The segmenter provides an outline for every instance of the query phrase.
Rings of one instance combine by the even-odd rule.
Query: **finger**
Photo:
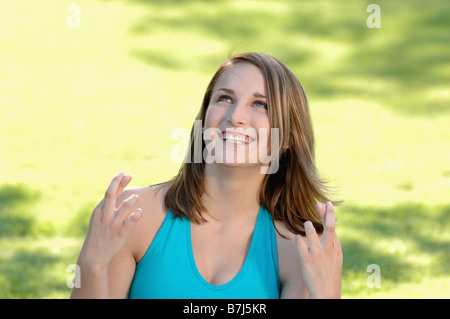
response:
[[[323,243],[326,245],[332,245],[333,241],[336,236],[335,229],[335,214],[334,207],[331,202],[327,202],[326,206],[325,219],[323,237]]]
[[[120,234],[124,234],[129,233],[134,226],[141,217],[142,215],[142,210],[143,209],[139,208],[131,214],[124,222],[120,231]]]
[[[120,184],[124,175],[124,172],[120,172],[116,175],[115,175],[107,189],[105,193],[105,194],[102,212],[105,213],[110,212],[115,210],[115,201],[117,192]]]
[[[124,189],[130,182],[132,179],[131,175],[124,175],[118,187],[116,194],[116,199],[119,196]]]
[[[93,218],[97,218],[101,217],[101,211],[103,206],[104,200],[103,198],[97,205],[94,209],[91,216],[91,221]]]
[[[93,211],[93,213],[97,213],[97,212],[101,211],[102,207],[103,207],[104,199],[102,199],[96,206]]]
[[[294,239],[296,245],[299,251],[301,256],[305,256],[308,252],[308,248],[304,238],[300,235],[296,235]]]
[[[317,209],[323,224],[325,221],[325,206],[323,204],[319,203],[317,203]]]
[[[130,182],[132,178],[131,175],[124,175],[117,189],[117,191],[115,197],[115,207],[117,208],[120,206],[121,202],[117,201],[120,199],[120,195],[125,188]]]
[[[133,194],[121,203],[119,207],[115,216],[115,218],[118,223],[122,223],[123,220],[128,217],[133,208],[139,200],[139,196],[137,194]]]
[[[316,231],[311,221],[308,221],[304,223],[304,224],[308,248],[311,253],[317,252],[319,250],[319,246],[320,242]]]

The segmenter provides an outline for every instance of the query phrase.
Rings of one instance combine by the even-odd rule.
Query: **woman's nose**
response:
[[[248,109],[244,103],[238,101],[230,108],[229,121],[232,125],[236,127],[245,125],[248,121]]]

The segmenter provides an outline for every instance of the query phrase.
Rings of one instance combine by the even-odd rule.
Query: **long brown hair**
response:
[[[207,109],[209,105],[214,86],[219,76],[230,66],[237,63],[251,63],[260,69],[265,80],[269,119],[271,128],[279,128],[279,162],[278,171],[273,174],[266,174],[259,190],[259,202],[272,214],[273,220],[281,220],[292,233],[304,235],[304,222],[310,220],[318,232],[322,232],[324,228],[316,207],[317,202],[325,203],[330,200],[327,195],[329,188],[319,176],[315,165],[314,136],[307,100],[302,86],[292,71],[276,58],[264,53],[249,52],[236,55],[225,61],[215,73],[206,90],[201,108],[196,119],[204,123]],[[195,147],[199,147],[203,150],[205,146],[202,138],[201,147],[198,137],[201,132],[197,125],[193,125],[190,138],[190,148],[179,172],[171,182],[165,196],[165,206],[171,209],[175,216],[187,218],[192,221],[199,223],[206,221],[201,212],[205,210],[200,198],[204,192],[204,160],[194,159]]]

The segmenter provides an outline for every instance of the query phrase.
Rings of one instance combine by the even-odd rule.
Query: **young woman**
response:
[[[285,65],[271,55],[250,52],[237,55],[224,62],[213,77],[207,89],[196,122],[202,125],[201,129],[193,126],[188,154],[177,176],[171,181],[151,187],[126,188],[132,177],[121,172],[114,177],[105,194],[104,198],[93,211],[87,236],[78,259],[80,269],[81,287],[72,289],[72,298],[319,298],[339,298],[341,285],[342,252],[335,230],[334,206],[326,194],[327,188],[317,172],[314,161],[314,137],[306,97],[299,81]]]

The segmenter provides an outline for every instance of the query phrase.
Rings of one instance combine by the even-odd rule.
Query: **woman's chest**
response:
[[[203,278],[210,283],[214,285],[222,285],[230,281],[239,273],[245,262],[251,245],[253,230],[249,229],[231,229],[219,230],[201,226],[205,225],[191,225],[191,238],[192,252],[197,269]]]

